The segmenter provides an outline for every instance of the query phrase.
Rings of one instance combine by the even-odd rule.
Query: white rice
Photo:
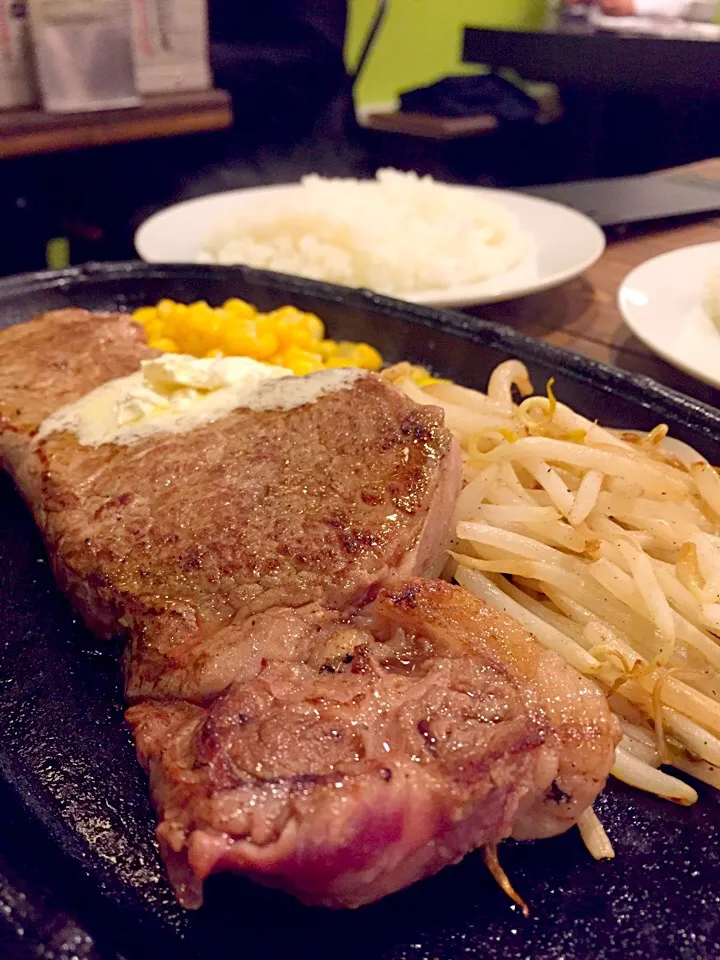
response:
[[[376,180],[324,179],[314,174],[303,179],[300,190],[273,206],[266,203],[216,225],[204,242],[200,255],[203,262],[247,265],[397,295],[480,283],[510,271],[531,251],[531,238],[521,227],[517,217],[496,201],[414,174],[388,169],[379,171]]]

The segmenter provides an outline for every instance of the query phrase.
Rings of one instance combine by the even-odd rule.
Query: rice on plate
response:
[[[202,244],[199,261],[227,265],[240,264],[397,295],[482,283],[509,272],[534,251],[531,235],[521,227],[517,217],[496,201],[418,175],[387,169],[379,171],[375,180],[325,179],[313,174],[304,178],[297,193],[276,206],[264,204],[218,223]]]

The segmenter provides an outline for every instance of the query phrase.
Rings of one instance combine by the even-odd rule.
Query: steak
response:
[[[178,897],[187,907],[200,905],[203,879],[217,870],[235,870],[312,903],[338,907],[369,903],[463,857],[468,851],[508,836],[547,836],[569,828],[602,788],[611,765],[618,732],[601,693],[512,621],[459,588],[420,576],[437,571],[460,480],[458,451],[437,407],[417,406],[373,373],[293,410],[242,409],[186,433],[156,435],[129,445],[81,446],[69,432],[34,436],[45,416],[109,379],[131,373],[151,352],[140,329],[125,317],[64,310],[0,333],[0,454],[39,521],[59,583],[92,631],[101,637],[127,635],[125,671],[128,716],[159,814],[158,840]]]
[[[553,653],[542,648],[518,624],[461,589],[437,580],[407,580],[381,590],[369,614],[354,621],[351,653],[338,662],[331,649],[324,662],[267,661],[252,679],[233,683],[209,706],[147,700],[129,709],[128,716],[163,819],[157,833],[174,886],[185,904],[198,903],[198,882],[216,870],[236,870],[268,886],[281,887],[307,903],[350,908],[373,901],[461,859],[467,852],[514,834],[525,838],[562,833],[592,803],[610,771],[617,734],[602,693]]]

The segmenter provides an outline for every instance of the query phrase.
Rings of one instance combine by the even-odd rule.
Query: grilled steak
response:
[[[441,868],[477,847],[512,834],[543,837],[570,827],[603,786],[618,734],[601,693],[511,621],[455,586],[414,577],[432,570],[446,531],[459,485],[459,456],[437,408],[417,406],[375,375],[363,375],[347,387],[290,410],[240,410],[186,433],[156,436],[125,446],[82,447],[69,432],[33,437],[44,416],[103,382],[134,370],[150,352],[138,328],[122,316],[95,317],[67,310],[0,333],[0,452],[32,508],[46,539],[57,579],[92,630],[103,637],[127,633],[126,692],[133,704],[128,714],[160,817],[158,839],[181,903],[199,905],[203,878],[217,870],[235,870],[294,893],[308,903],[353,907],[377,899]]]
[[[551,652],[545,650],[516,623],[459,588],[436,580],[410,580],[381,590],[370,614],[355,619],[351,653],[338,663],[331,654],[319,670],[313,662],[267,661],[254,677],[233,684],[208,707],[146,700],[128,711],[140,755],[149,772],[157,805],[165,813],[158,834],[175,887],[187,903],[197,902],[197,881],[217,870],[240,871],[267,885],[283,887],[308,903],[338,907],[365,904],[433,873],[476,848],[518,832],[523,838],[564,832],[594,799],[609,773],[617,734],[602,693]]]

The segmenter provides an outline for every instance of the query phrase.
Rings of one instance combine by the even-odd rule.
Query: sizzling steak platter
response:
[[[58,583],[97,637],[128,636],[124,663],[129,720],[159,815],[158,841],[179,900],[189,908],[201,904],[203,880],[214,871],[231,870],[291,892],[307,903],[348,908],[371,902],[504,837],[548,837],[572,826],[606,783],[618,732],[601,692],[511,620],[458,587],[436,579],[460,481],[460,456],[438,408],[416,405],[376,374],[360,374],[345,386],[284,410],[240,408],[186,432],[158,434],[127,444],[83,445],[71,431],[37,432],[47,417],[105,382],[128,375],[153,356],[139,327],[126,317],[73,310],[53,313],[0,333],[0,453],[42,529]]]

